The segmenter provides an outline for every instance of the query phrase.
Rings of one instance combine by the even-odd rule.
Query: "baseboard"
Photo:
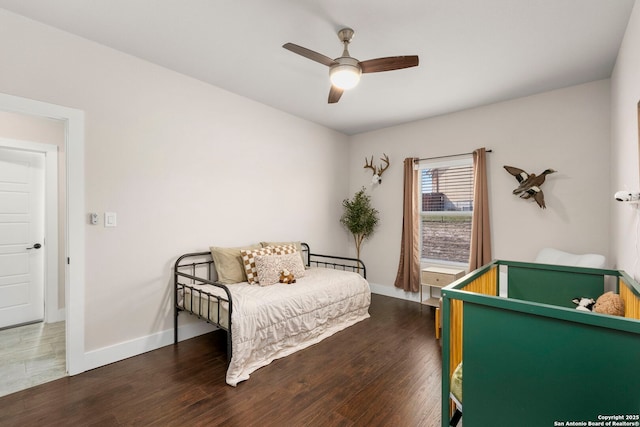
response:
[[[66,316],[66,312],[65,308],[61,308],[63,309],[52,310],[51,312],[46,312],[45,318],[45,322],[48,323],[55,323],[59,322],[64,321]]]
[[[173,328],[143,337],[87,352],[84,358],[84,370],[90,370],[151,351],[168,345],[173,344]],[[390,286],[370,283],[371,293],[402,299],[419,302],[419,295],[415,293],[406,292],[400,289]],[[212,331],[217,328],[205,322],[192,322],[179,327],[179,341],[186,340]],[[64,318],[64,310],[62,310],[62,321]]]
[[[143,337],[102,348],[85,353],[84,364],[84,370],[88,370],[93,369],[148,352],[174,343],[174,330],[170,329]],[[214,326],[205,322],[194,322],[180,326],[178,331],[179,341],[185,340],[216,330]]]
[[[391,297],[401,299],[412,301],[419,302],[419,293],[407,292],[401,289],[397,288],[393,286],[383,285],[369,282],[369,285],[372,293]]]

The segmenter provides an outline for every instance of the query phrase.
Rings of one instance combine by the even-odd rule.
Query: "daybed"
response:
[[[369,317],[368,311],[371,297],[364,264],[358,259],[310,253],[308,244],[297,244],[303,261],[299,260],[304,272],[296,275],[294,284],[277,283],[266,286],[245,282],[229,284],[220,283],[222,272],[217,270],[211,252],[188,253],[178,258],[174,270],[174,295],[175,301],[174,324],[174,341],[178,342],[178,315],[182,312],[190,313],[226,331],[227,337],[227,355],[228,367],[225,382],[233,386],[247,379],[252,372],[278,358],[283,357],[316,343],[333,334]],[[217,259],[221,264],[227,261]]]
[[[454,408],[450,397],[451,375],[460,363],[464,363],[464,378],[461,382],[465,427],[484,426],[640,425],[640,320],[640,285],[622,271],[503,261],[493,261],[462,278],[443,289],[443,334],[442,427],[446,426]],[[625,302],[625,318],[576,310],[572,299],[576,297],[596,298],[607,290],[615,290]],[[507,277],[507,297],[498,297],[499,281]]]

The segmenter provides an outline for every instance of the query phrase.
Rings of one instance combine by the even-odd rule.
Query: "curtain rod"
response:
[[[463,153],[451,155],[439,156],[435,157],[423,158],[415,159],[414,162],[418,162],[426,160],[432,160],[444,158],[456,157],[461,156],[472,155],[473,153],[474,152],[470,152],[468,153]],[[491,153],[492,151],[490,148],[489,150],[485,150],[486,153]]]

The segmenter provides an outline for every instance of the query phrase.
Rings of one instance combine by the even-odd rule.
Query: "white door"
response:
[[[44,316],[44,160],[44,154],[31,152],[0,148],[0,328],[42,320]]]

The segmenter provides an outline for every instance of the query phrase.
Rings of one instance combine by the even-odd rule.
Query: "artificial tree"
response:
[[[353,235],[358,259],[360,259],[360,253],[362,242],[373,234],[379,220],[377,210],[371,206],[370,196],[365,193],[365,188],[363,188],[355,194],[352,200],[347,199],[343,200],[344,213],[340,219],[340,221],[347,229]]]

